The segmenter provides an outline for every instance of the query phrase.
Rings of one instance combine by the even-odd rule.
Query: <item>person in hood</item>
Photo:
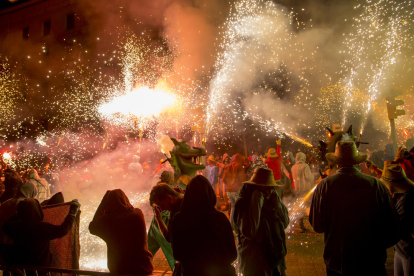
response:
[[[134,155],[133,158],[133,162],[129,164],[128,169],[128,173],[130,178],[135,179],[139,179],[139,177],[143,174],[143,170],[142,165],[138,162],[140,161],[140,157],[136,155]]]
[[[18,265],[42,266],[49,267],[52,262],[52,255],[49,249],[50,240],[61,238],[68,234],[72,227],[79,209],[81,205],[76,200],[71,202],[69,212],[65,219],[61,225],[54,225],[43,221],[43,211],[38,201],[33,198],[25,198],[18,203],[17,210],[17,214],[11,218],[4,224],[3,229],[12,239],[14,244],[13,264]]]
[[[147,236],[144,216],[141,210],[132,206],[124,192],[118,188],[117,190],[107,191],[98,208],[93,219],[89,225],[89,229],[91,234],[98,236],[106,242],[108,250],[108,268],[111,273],[120,274],[126,274],[149,275],[153,273],[153,256],[148,250]]]
[[[282,160],[280,148],[281,142],[281,140],[277,140],[277,149],[271,148],[269,149],[267,154],[268,158],[268,160],[264,162],[267,164],[268,168],[272,170],[273,172],[274,179],[276,182],[280,182],[282,176],[281,175],[281,166]]]
[[[314,183],[314,177],[311,172],[309,166],[306,162],[306,155],[302,152],[297,152],[295,160],[295,164],[292,168],[292,176],[297,196],[302,197],[306,195],[310,190]],[[307,231],[303,221],[306,214],[300,214],[299,224],[301,229],[299,232],[304,233]]]
[[[3,173],[4,178],[4,185],[5,191],[0,198],[0,202],[1,204],[10,199],[14,197],[22,184],[24,182],[20,176],[16,171],[9,169],[5,169]]]
[[[30,169],[28,176],[28,180],[27,181],[32,183],[37,189],[37,194],[35,198],[41,203],[46,200],[50,198],[50,187],[48,182],[44,179],[39,176],[38,172],[34,169]]]
[[[233,216],[233,209],[238,197],[238,193],[243,184],[246,179],[246,175],[243,166],[244,158],[240,154],[236,154],[233,159],[232,163],[226,166],[223,175],[223,181],[226,185],[227,195],[230,201],[231,212],[230,213],[230,218],[234,217]]]
[[[249,181],[245,182],[240,192],[240,196],[235,205],[233,221],[233,228],[237,234],[239,259],[239,272],[246,276],[253,276],[257,275],[268,276],[285,275],[286,266],[285,257],[287,253],[285,230],[288,226],[289,222],[289,217],[287,208],[283,203],[275,189],[278,185],[274,180],[271,170],[266,168],[257,168]]]
[[[0,244],[12,244],[11,238],[1,229],[6,221],[10,219],[14,215],[16,214],[19,202],[28,198],[35,198],[37,194],[37,190],[35,186],[30,182],[24,182],[19,189],[13,198],[3,203],[0,207]]]
[[[296,155],[295,161],[296,161],[292,168],[292,174],[294,185],[296,190],[296,194],[299,196],[303,196],[307,194],[314,183],[314,177],[311,172],[309,165],[306,163],[306,155],[302,152],[298,152]]]
[[[231,226],[226,216],[215,209],[217,199],[215,193],[208,180],[204,176],[198,175],[191,179],[186,190],[180,212],[175,215],[171,228],[171,237],[173,253],[175,259],[181,262],[183,276],[191,275],[210,276],[236,276],[235,270],[232,264],[237,259],[237,251]]]

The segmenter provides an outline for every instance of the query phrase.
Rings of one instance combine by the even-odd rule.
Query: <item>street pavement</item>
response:
[[[300,229],[298,225],[291,228],[291,233],[287,233],[287,244],[288,252],[286,257],[287,267],[286,274],[289,276],[319,276],[326,275],[326,270],[323,258],[323,246],[324,248],[323,234],[314,233],[306,217],[305,219],[305,226],[308,231],[304,234],[299,233]],[[154,258],[154,269],[155,267],[154,275],[171,275],[172,273],[164,256],[161,250],[157,252]],[[386,265],[388,276],[393,276],[393,263],[394,253],[392,247],[386,251],[388,256]]]

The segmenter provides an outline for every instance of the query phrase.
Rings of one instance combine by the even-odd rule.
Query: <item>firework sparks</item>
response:
[[[174,97],[172,95],[161,89],[151,89],[147,87],[142,87],[134,90],[128,93],[123,96],[115,98],[114,100],[108,103],[102,105],[99,109],[100,113],[107,114],[119,113],[126,114],[132,114],[138,117],[143,117],[156,116],[166,109],[174,105],[175,101]]]

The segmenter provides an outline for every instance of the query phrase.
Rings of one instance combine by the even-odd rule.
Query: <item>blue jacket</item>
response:
[[[217,166],[212,166],[208,165],[206,168],[206,177],[209,181],[211,185],[214,185],[218,183],[218,177],[219,171]]]

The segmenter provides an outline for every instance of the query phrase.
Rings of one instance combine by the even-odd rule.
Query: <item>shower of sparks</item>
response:
[[[249,127],[248,120],[257,122],[261,129],[268,133],[273,132],[283,136],[283,132],[292,137],[297,136],[296,125],[285,124],[285,118],[293,118],[300,127],[308,128],[308,120],[297,115],[305,110],[310,110],[312,104],[308,80],[303,76],[311,68],[306,68],[305,64],[313,59],[305,54],[313,51],[304,51],[303,40],[299,39],[296,32],[299,28],[304,28],[303,24],[294,21],[294,14],[270,1],[254,0],[243,0],[235,3],[231,13],[224,27],[225,31],[220,53],[215,66],[217,70],[210,84],[210,99],[208,109],[208,131],[214,135],[215,139],[224,143],[230,138],[238,136]],[[277,90],[283,90],[291,104],[278,113],[279,106],[283,107],[287,100],[280,99]],[[264,104],[274,101],[273,115],[262,114]]]
[[[169,107],[173,105],[175,101],[173,96],[160,89],[151,89],[147,87],[141,87],[134,90],[128,93],[123,96],[115,98],[110,102],[102,105],[99,109],[100,113],[107,114],[119,113],[126,114],[132,114],[138,117],[143,117],[156,116]]]
[[[368,1],[359,4],[353,8],[361,11],[358,17],[353,18],[354,24],[354,30],[346,37],[345,42],[346,49],[343,53],[349,53],[349,58],[341,65],[343,66],[344,76],[341,82],[346,88],[346,93],[343,98],[345,105],[342,110],[342,125],[345,125],[348,118],[347,114],[350,109],[354,108],[352,91],[356,88],[364,90],[368,98],[359,109],[363,119],[361,123],[362,126],[370,113],[371,115],[373,107],[388,90],[395,87],[399,87],[402,73],[397,73],[403,71],[405,66],[412,62],[412,33],[410,28],[414,11],[411,1],[396,1],[380,0],[378,1]]]
[[[317,186],[316,184],[305,196],[296,198],[294,202],[287,204],[286,206],[289,210],[289,215],[290,223],[285,232],[289,233],[291,231],[292,227],[296,225],[297,224],[299,219],[305,216],[306,210],[306,209],[310,207],[309,200]]]
[[[177,137],[191,126],[207,124],[207,130],[214,140],[231,147],[230,140],[249,130],[254,137],[257,131],[291,138],[309,147],[320,129],[340,121],[343,128],[348,121],[358,120],[361,134],[369,116],[380,131],[388,131],[388,121],[382,93],[391,87],[402,85],[412,93],[411,72],[413,57],[411,28],[414,10],[411,1],[361,1],[355,8],[361,15],[353,18],[349,33],[343,33],[343,48],[338,55],[343,70],[329,76],[319,75],[319,62],[314,57],[318,50],[305,43],[300,31],[311,29],[305,22],[299,22],[295,13],[269,0],[241,0],[235,2],[225,25],[221,27],[223,36],[212,80],[207,74],[199,79],[183,80],[174,65],[174,59],[180,54],[178,49],[169,49],[167,42],[161,39],[154,41],[149,32],[144,31],[139,35],[121,28],[118,34],[112,34],[115,47],[92,55],[80,42],[68,43],[62,57],[62,68],[47,65],[37,58],[44,56],[45,46],[39,47],[38,52],[27,56],[22,64],[0,55],[0,142],[4,151],[2,158],[9,166],[21,172],[33,167],[44,168],[50,152],[50,171],[61,172],[65,169],[77,170],[79,165],[107,151],[123,147],[136,153],[137,136],[155,144],[161,133]],[[95,196],[82,203],[81,230],[81,269],[106,270],[106,245],[102,240],[89,234],[88,226],[101,199]],[[291,222],[295,223],[306,207],[305,203],[313,191],[289,205]],[[32,62],[42,64],[40,80],[28,77],[22,67]],[[407,138],[414,125],[411,116],[403,116],[395,122]],[[133,205],[138,207],[148,201],[148,193],[130,193],[129,197]],[[325,87],[311,87],[310,76],[331,80]],[[414,100],[406,92],[404,109],[410,109]],[[299,116],[303,113],[317,115],[316,127],[311,116]],[[125,96],[129,101],[119,103]]]

